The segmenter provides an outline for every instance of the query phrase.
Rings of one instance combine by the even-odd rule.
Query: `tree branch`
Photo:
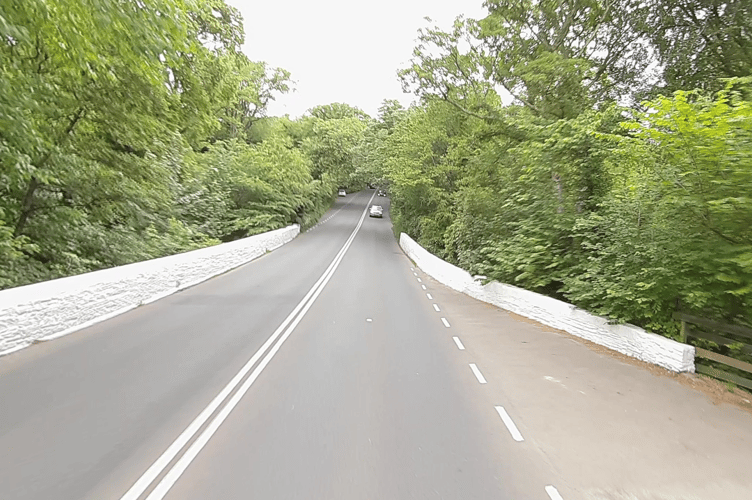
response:
[[[24,197],[21,203],[21,209],[14,228],[14,237],[20,236],[23,232],[30,216],[34,209],[34,202],[35,194],[41,183],[37,176],[32,176],[27,187]],[[82,106],[77,111],[70,120],[62,135],[60,142],[64,141],[67,136],[71,133],[76,125],[84,115],[84,107]],[[37,170],[41,170],[49,160],[54,149],[50,148],[47,152],[35,165]]]

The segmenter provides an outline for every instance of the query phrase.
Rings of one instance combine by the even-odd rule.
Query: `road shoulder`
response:
[[[522,433],[568,481],[568,489],[575,491],[580,499],[647,500],[689,499],[722,500],[747,497],[752,488],[752,478],[746,469],[752,461],[752,416],[743,395],[736,396],[739,406],[724,403],[730,398],[718,389],[719,385],[690,374],[677,375],[622,355],[476,300],[446,287],[427,276],[422,276],[469,352],[478,360],[489,385],[507,405]]]

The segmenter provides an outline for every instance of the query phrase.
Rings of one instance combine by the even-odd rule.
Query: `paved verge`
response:
[[[617,353],[611,354],[598,346],[588,347],[579,339],[473,299],[446,287],[420,273],[434,297],[444,305],[444,311],[472,357],[477,360],[496,399],[510,402],[510,409],[523,435],[566,481],[558,489],[572,491],[563,497],[587,500],[744,500],[752,497],[752,475],[748,472],[752,459],[752,414],[730,405],[716,405],[704,394],[680,382],[687,374],[675,375],[633,360]]]

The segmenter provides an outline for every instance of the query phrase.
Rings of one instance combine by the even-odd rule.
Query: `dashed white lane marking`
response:
[[[454,336],[453,339],[459,350],[465,350],[465,348],[461,341],[458,337]]]
[[[421,285],[422,289],[425,290],[427,289],[425,285]]]
[[[517,428],[513,421],[506,411],[502,406],[495,406],[496,410],[515,441],[520,442],[524,440],[521,434]],[[558,498],[561,499],[561,497]]]
[[[560,495],[558,491],[554,486],[550,485],[549,485],[545,487],[545,490],[551,499],[552,500],[563,500],[562,496]]]
[[[478,380],[480,384],[486,384],[487,382],[486,380],[478,368],[474,363],[470,363],[469,365],[472,371]]]
[[[445,327],[449,328],[450,326],[449,322],[444,318],[442,316],[441,320],[443,323]]]
[[[422,283],[422,282],[421,278],[417,278],[417,281],[421,283]]]
[[[418,276],[417,272],[413,272],[414,275],[417,276]]]
[[[412,267],[410,268],[412,272],[413,271],[416,270]]]
[[[429,300],[433,300],[433,298],[431,294],[430,293],[426,293],[426,295]]]
[[[440,312],[440,309],[438,305],[434,303],[433,306],[436,312]]]

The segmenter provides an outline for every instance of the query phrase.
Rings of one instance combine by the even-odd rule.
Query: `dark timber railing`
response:
[[[746,339],[752,339],[752,329],[743,326],[727,324],[680,312],[674,312],[673,317],[681,322],[681,341],[688,344],[688,338],[703,339],[724,347],[736,349],[741,355],[752,356],[752,347]],[[752,363],[747,362],[696,346],[696,357],[722,364],[743,372],[745,376],[729,372],[704,363],[695,363],[696,372],[711,376],[726,381],[731,382],[748,389],[752,389]],[[745,374],[751,374],[748,379]]]

